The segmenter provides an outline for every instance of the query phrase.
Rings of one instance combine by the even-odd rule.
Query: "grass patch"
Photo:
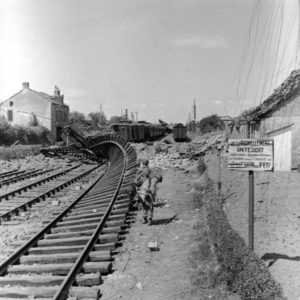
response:
[[[280,286],[272,277],[267,268],[255,253],[248,248],[244,241],[236,231],[232,230],[221,204],[212,191],[206,205],[209,213],[208,216],[208,223],[209,225],[211,238],[214,246],[214,251],[220,265],[220,280],[226,282],[227,285],[230,291],[239,294],[243,300],[253,299],[264,300],[283,299],[282,291]]]
[[[0,160],[11,161],[9,160],[16,159],[20,159],[24,158],[28,156],[34,156],[40,154],[41,145],[17,145],[12,148],[0,146]]]

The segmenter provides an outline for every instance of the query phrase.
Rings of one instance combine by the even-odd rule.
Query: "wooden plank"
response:
[[[102,232],[105,234],[116,233],[120,233],[122,230],[121,226],[108,226],[110,227],[105,227]]]
[[[123,213],[119,214],[114,214],[109,216],[108,221],[124,220],[125,220],[126,216],[126,213]]]
[[[80,273],[82,274],[77,275],[76,280],[77,285],[80,286],[91,286],[100,285],[102,281],[101,274],[99,273],[94,273],[86,274]]]
[[[75,297],[78,299],[99,299],[100,295],[100,289],[97,287],[71,287],[70,291],[69,292],[69,297]]]
[[[62,227],[56,227],[51,229],[51,232],[54,233],[71,232],[75,232],[81,230],[95,229],[97,226],[99,222],[95,222],[85,225],[74,226]]]
[[[7,297],[9,298],[14,297],[18,298],[31,297],[38,298],[53,297],[57,291],[58,287],[8,287],[4,288],[0,288],[0,297]],[[70,297],[75,297],[78,299],[86,299],[84,298],[98,299],[100,295],[100,289],[96,287],[71,287],[69,294]]]
[[[107,274],[111,271],[112,267],[112,263],[110,262],[86,262],[83,266],[84,272],[87,273],[94,273],[99,272],[102,274]]]
[[[8,298],[14,297],[18,298],[19,297],[23,298],[26,297],[34,296],[35,298],[39,297],[43,298],[48,297],[53,297],[57,291],[58,287],[0,287],[0,297],[10,297]]]
[[[76,238],[55,239],[54,240],[46,239],[38,241],[38,246],[42,247],[57,246],[73,246],[84,245],[88,242],[89,238],[89,237],[80,237]]]
[[[24,265],[14,265],[8,268],[8,274],[26,274],[30,273],[35,274],[42,274],[63,275],[67,275],[70,270],[74,265],[71,263],[64,263],[60,264],[46,264]],[[105,274],[106,274],[110,271],[112,266],[111,262],[105,262],[86,262],[83,267],[85,273],[95,273],[99,272]]]
[[[64,263],[68,263],[75,262],[79,256],[80,252],[78,253],[69,253],[57,255],[58,254],[36,255],[26,255],[21,257],[20,262],[23,264],[34,264],[45,263],[49,264]],[[109,251],[91,251],[89,257],[91,261],[110,261],[111,259],[111,252]]]
[[[65,246],[45,247],[36,247],[29,249],[29,254],[39,255],[40,254],[52,254],[69,253],[80,252],[84,249],[84,245],[79,245],[77,246]],[[104,244],[96,244],[94,248],[97,251],[110,250],[114,250],[115,248],[115,243],[108,243]]]
[[[66,276],[54,276],[48,275],[28,276],[16,276],[12,276],[0,277],[0,286],[14,285],[23,286],[51,286],[60,285],[63,281],[65,277]]]
[[[91,236],[94,232],[96,230],[81,230],[83,231],[69,232],[56,233],[50,234],[45,234],[44,238],[47,239],[57,239],[70,238],[74,237]]]
[[[83,218],[81,217],[80,219],[72,221],[63,221],[58,223],[57,226],[58,227],[64,227],[78,225],[83,225],[88,224],[92,222],[96,222],[102,219],[100,217],[94,218]]]
[[[99,236],[100,244],[115,243],[117,243],[119,238],[119,235],[116,233],[112,233],[110,234],[102,234]]]

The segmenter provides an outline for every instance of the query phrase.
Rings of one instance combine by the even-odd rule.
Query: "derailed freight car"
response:
[[[158,138],[162,136],[166,133],[166,128],[160,125],[148,123],[146,122],[140,122],[134,123],[127,121],[123,122],[122,122],[111,125],[116,134],[120,135],[127,139],[128,141],[133,142],[141,142],[149,140],[153,140]]]
[[[175,141],[183,141],[187,140],[187,127],[182,124],[183,123],[179,123],[175,125],[174,124],[173,131],[173,136]]]

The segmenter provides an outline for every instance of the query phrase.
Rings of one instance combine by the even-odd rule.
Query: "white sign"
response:
[[[241,140],[233,139],[228,141],[229,151],[229,156],[228,165],[229,169],[240,170],[265,171],[269,171],[273,169],[273,140],[253,139],[243,139]]]

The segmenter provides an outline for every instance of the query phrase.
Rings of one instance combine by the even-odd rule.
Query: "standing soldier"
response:
[[[144,181],[143,185],[142,185],[138,194],[139,196],[139,200],[141,201],[143,210],[143,220],[144,218],[143,224],[148,223],[148,225],[152,225],[153,214],[154,210],[154,203],[156,200],[157,183],[162,181],[162,175],[158,175],[153,178],[149,178]]]

